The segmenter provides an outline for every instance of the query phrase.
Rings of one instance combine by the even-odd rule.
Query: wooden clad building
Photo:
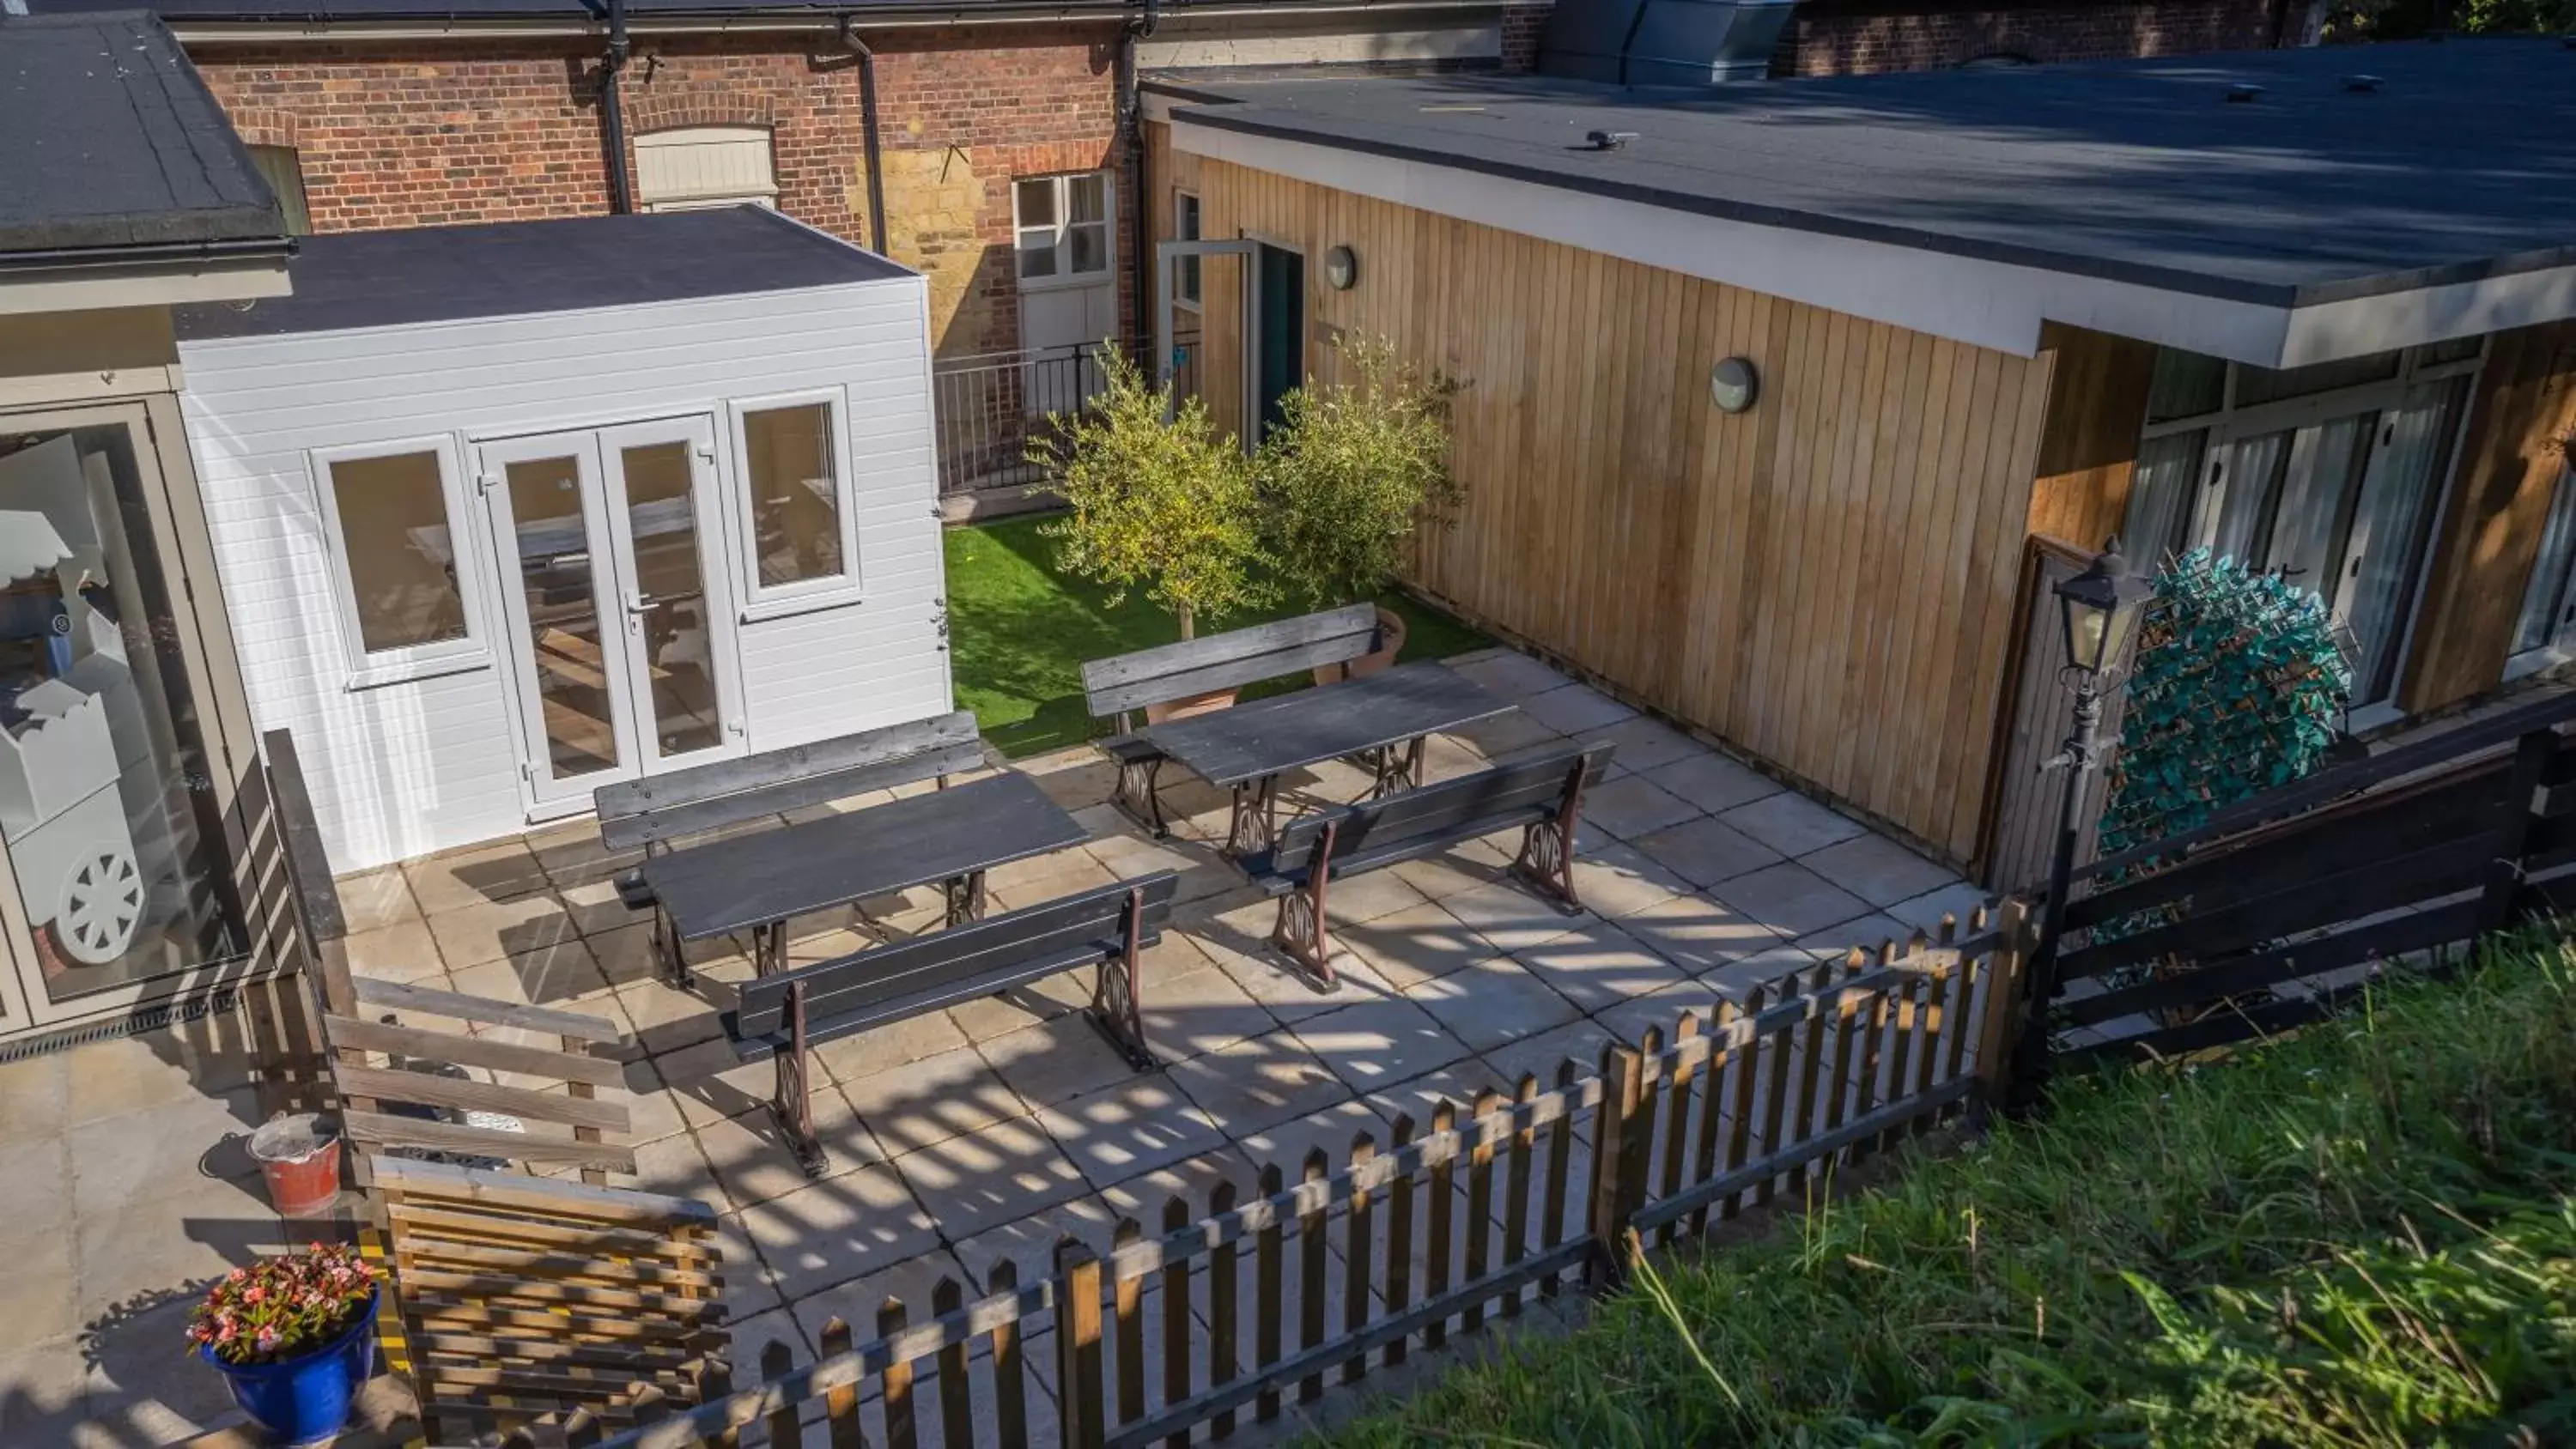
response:
[[[2453,704],[2556,661],[2576,546],[2576,498],[2555,448],[2576,420],[2576,196],[2503,183],[2504,172],[2571,171],[2529,128],[2533,74],[2576,64],[2554,43],[2375,48],[2379,93],[2348,90],[2335,55],[2269,52],[2186,68],[2162,63],[1767,84],[1680,98],[1536,80],[1257,81],[1159,92],[1148,131],[1156,217],[1181,380],[1242,435],[1302,376],[1333,377],[1343,344],[1364,333],[1457,380],[1455,468],[1470,496],[1458,528],[1423,539],[1415,581],[1430,595],[2005,884],[2027,865],[2017,835],[2060,715],[2039,540],[2094,546],[2116,531],[2153,556],[2205,543],[2313,582],[2348,627],[2358,732]],[[1712,369],[1733,358],[1757,380],[1740,411],[1717,398]]]

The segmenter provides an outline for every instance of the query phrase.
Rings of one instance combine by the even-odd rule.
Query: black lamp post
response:
[[[2098,730],[2105,677],[2125,660],[2145,604],[2154,592],[2152,582],[2132,573],[2113,538],[2082,572],[2056,586],[2068,658],[2064,677],[2076,694],[2071,731],[2062,749],[2046,766],[2065,771],[2058,830],[2037,945],[2026,973],[2023,1028],[2016,1046],[2010,1099],[2018,1110],[2035,1102],[2048,1062],[2046,1011],[2056,992],[2056,958],[2068,897],[2086,787],[2099,758]]]

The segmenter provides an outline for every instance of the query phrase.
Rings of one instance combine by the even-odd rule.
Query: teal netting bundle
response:
[[[2099,834],[2099,851],[2105,856],[2195,828],[2219,809],[2253,794],[2295,781],[2316,769],[2333,746],[2350,687],[2349,668],[2337,644],[2332,616],[2316,593],[2201,548],[2181,557],[2157,578],[2155,597],[2147,607],[2126,688],[2126,707]]]

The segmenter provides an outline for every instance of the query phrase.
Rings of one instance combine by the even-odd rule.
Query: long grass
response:
[[[2061,1085],[2051,1111],[1947,1157],[1916,1162],[1886,1187],[1815,1207],[1768,1238],[1648,1272],[1565,1342],[1525,1341],[1336,1436],[1338,1445],[2076,1445],[2576,1444],[2576,968],[2576,948],[2554,930],[2503,942],[2446,982],[2390,985],[2349,1015],[2215,1064],[2119,1071]]]

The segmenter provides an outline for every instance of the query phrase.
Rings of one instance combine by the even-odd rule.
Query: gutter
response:
[[[92,269],[167,265],[176,262],[226,262],[269,259],[284,261],[294,256],[299,248],[293,238],[277,237],[0,251],[0,270]]]
[[[864,161],[866,166],[871,248],[882,257],[890,257],[882,169],[881,136],[875,53],[855,32],[855,17],[844,13],[839,22],[839,42],[859,58]]]
[[[165,22],[183,44],[256,41],[263,44],[363,40],[429,40],[455,38],[596,38],[605,32],[603,23],[424,17],[398,21],[349,21],[318,13],[267,20],[188,21],[174,16]],[[1084,3],[968,10],[927,4],[868,13],[868,30],[971,29],[1112,20],[1132,12],[1134,0],[1100,0]],[[745,18],[740,12],[631,19],[627,29],[634,35],[764,34],[835,34],[842,26],[843,13],[783,8],[768,15]],[[1226,3],[1190,6],[1191,19],[1319,15],[1337,16],[1500,11],[1504,0],[1358,0],[1354,3],[1332,3],[1328,0],[1285,0],[1281,3]]]

